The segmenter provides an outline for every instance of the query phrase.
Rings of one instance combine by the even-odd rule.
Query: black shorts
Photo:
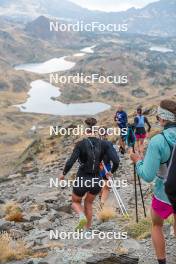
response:
[[[101,182],[102,178],[93,174],[89,174],[85,175],[78,173],[77,176],[76,180],[73,187],[73,193],[78,196],[81,197],[82,197],[87,193],[91,193],[92,195],[96,195],[100,192],[102,188],[101,186]]]

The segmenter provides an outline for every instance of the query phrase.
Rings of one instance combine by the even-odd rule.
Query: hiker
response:
[[[127,132],[127,126],[128,120],[127,113],[123,110],[123,106],[119,105],[117,111],[115,115],[114,120],[117,124],[118,127],[120,128],[121,132],[119,143],[120,148],[119,149],[120,152],[123,156],[125,153],[125,145],[126,137],[126,133],[122,132],[126,130]]]
[[[136,171],[139,176],[147,182],[155,182],[154,192],[152,200],[151,210],[152,224],[152,238],[156,253],[157,258],[159,264],[166,264],[166,257],[165,240],[163,232],[163,226],[164,222],[170,215],[174,214],[174,232],[176,236],[176,207],[175,211],[171,205],[171,204],[165,191],[165,181],[167,177],[168,163],[171,157],[172,153],[171,149],[176,143],[176,102],[171,100],[162,100],[158,109],[157,119],[163,128],[163,132],[153,137],[150,142],[144,159],[143,161],[138,153],[132,153],[131,156],[132,161],[136,164]],[[176,178],[175,181],[176,184]]]
[[[113,164],[112,168],[107,176],[111,176],[117,169],[119,165],[119,160],[117,154],[113,152],[111,147],[107,142],[97,138],[93,132],[93,128],[97,123],[96,119],[92,118],[88,118],[85,122],[87,126],[87,131],[88,137],[85,138],[77,143],[70,158],[66,163],[63,174],[60,179],[63,180],[65,176],[69,171],[72,167],[74,163],[78,160],[80,164],[76,177],[77,185],[73,187],[72,200],[72,207],[75,212],[79,215],[79,222],[75,230],[81,231],[85,226],[88,230],[91,226],[92,218],[92,208],[93,202],[101,190],[101,179],[99,176],[99,165],[106,153],[109,158]],[[82,205],[83,196],[84,198],[84,208]]]
[[[134,125],[136,138],[137,146],[137,150],[142,156],[144,152],[144,141],[147,136],[146,130],[145,128],[145,124],[149,125],[148,126],[148,130],[147,132],[149,133],[151,129],[151,126],[147,118],[147,117],[144,116],[142,112],[142,108],[140,107],[138,107],[137,110],[137,115],[134,119]]]
[[[104,166],[105,166],[108,172],[111,172],[112,167],[111,166],[111,161],[109,156],[108,156],[106,152],[102,159],[103,163],[101,161],[100,166],[99,176],[105,181],[105,183],[102,189],[100,194],[101,206],[103,206],[107,200],[109,195],[110,189],[108,185],[108,182],[109,178],[106,173]],[[107,128],[103,127],[105,128],[103,128],[105,132],[103,136],[101,136],[101,139],[107,141],[107,143],[110,147],[114,153],[115,157],[117,154],[119,159],[119,156],[117,152],[117,151],[111,142],[107,140]]]

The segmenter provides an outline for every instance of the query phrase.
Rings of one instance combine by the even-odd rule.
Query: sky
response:
[[[140,8],[152,2],[156,2],[160,0],[69,0],[83,7],[85,7],[92,10],[112,11],[121,11],[126,10],[132,7]]]

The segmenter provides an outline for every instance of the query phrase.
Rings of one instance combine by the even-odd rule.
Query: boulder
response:
[[[8,221],[1,219],[0,222],[0,232],[2,232],[6,231],[6,232],[10,231],[11,227],[12,227],[12,223]]]
[[[137,257],[133,257],[126,255],[109,254],[97,254],[97,255],[90,258],[86,260],[86,264],[114,264],[112,263],[121,264],[138,264],[139,260],[139,258]]]

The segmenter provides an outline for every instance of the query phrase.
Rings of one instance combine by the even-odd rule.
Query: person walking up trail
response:
[[[168,165],[170,160],[172,156],[172,150],[176,143],[176,102],[171,100],[162,100],[158,109],[157,119],[163,128],[163,132],[153,137],[150,142],[144,159],[142,161],[140,155],[136,153],[132,153],[131,156],[132,161],[136,164],[136,170],[138,175],[147,182],[155,182],[154,192],[152,200],[151,210],[152,224],[152,237],[153,243],[158,261],[159,264],[167,264],[166,257],[165,240],[164,236],[163,229],[164,220],[168,218],[172,213],[174,216],[174,231],[176,236],[176,211],[172,205],[166,193],[165,188],[165,183],[167,180]],[[176,169],[176,163],[175,165],[175,171]],[[176,183],[176,177],[175,179],[175,185]]]
[[[125,149],[126,135],[128,134],[123,132],[126,131],[127,133],[127,128],[128,120],[127,113],[123,110],[123,106],[119,105],[117,111],[115,115],[114,120],[117,124],[117,126],[121,129],[121,133],[119,143],[120,148],[119,149],[121,153],[121,154],[125,154]]]
[[[119,165],[119,159],[116,153],[112,151],[112,147],[107,142],[97,138],[93,132],[93,128],[97,122],[95,118],[88,118],[85,122],[88,127],[87,133],[88,132],[89,136],[77,143],[70,158],[66,163],[63,174],[60,178],[62,180],[72,167],[74,163],[78,160],[80,165],[77,174],[76,180],[77,184],[73,187],[72,200],[72,207],[75,212],[79,215],[79,222],[75,230],[81,230],[86,227],[87,228],[91,228],[92,216],[92,209],[93,203],[96,197],[101,191],[101,179],[99,175],[99,167],[102,160],[105,154],[108,156],[110,161],[112,161],[113,165],[109,173],[109,177],[117,170]],[[81,204],[84,196],[84,206]]]
[[[137,151],[143,155],[144,151],[144,141],[146,137],[147,134],[145,128],[145,124],[149,125],[148,126],[148,130],[147,132],[149,133],[151,129],[151,126],[147,118],[142,113],[142,109],[143,108],[139,107],[137,109],[137,115],[134,120],[135,133],[136,137],[137,147]]]

